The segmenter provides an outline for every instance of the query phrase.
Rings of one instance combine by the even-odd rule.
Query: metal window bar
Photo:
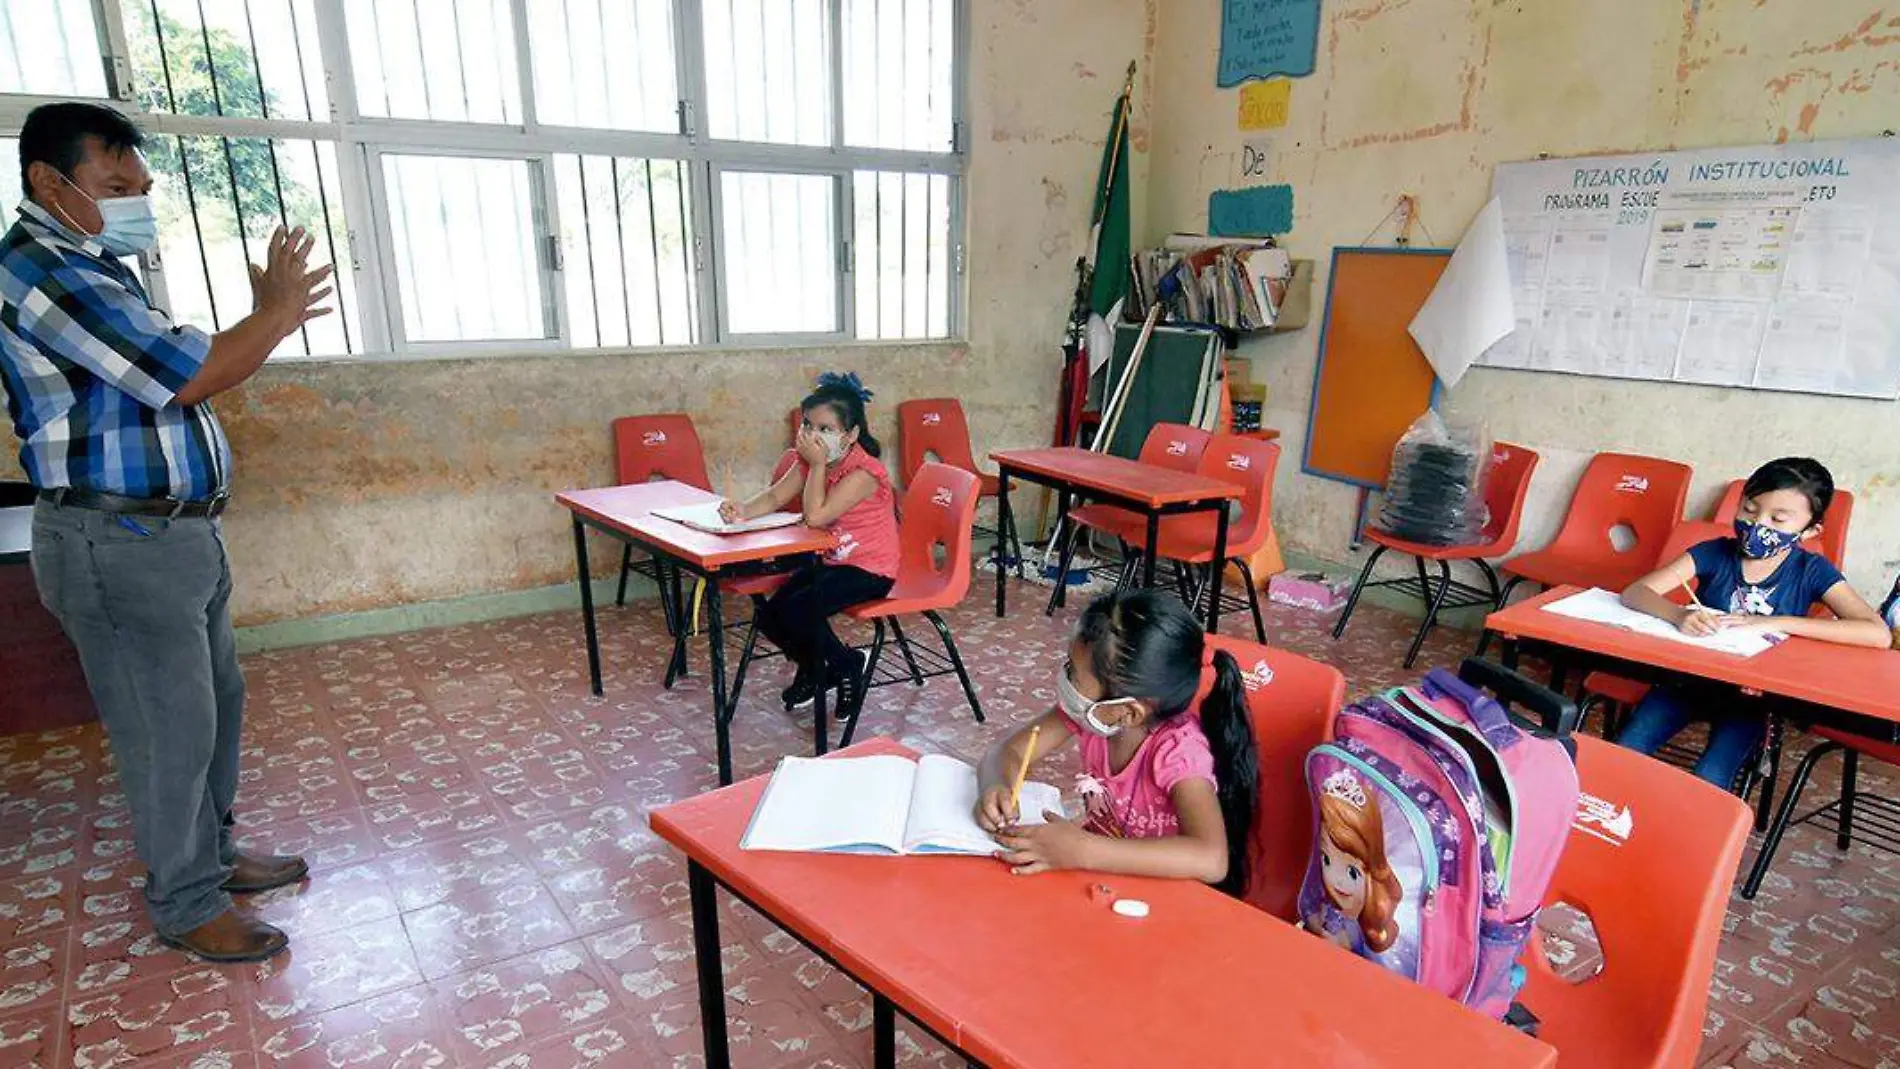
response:
[[[213,282],[203,238],[201,220],[185,140],[182,136],[174,138],[188,207],[208,295],[213,294]],[[150,8],[168,105],[173,112],[177,111],[177,101],[163,25],[158,8],[158,0],[150,0]],[[222,328],[214,294],[209,299],[214,330]]]

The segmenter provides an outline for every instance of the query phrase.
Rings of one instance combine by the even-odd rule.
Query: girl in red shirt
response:
[[[832,630],[829,618],[844,609],[888,595],[897,572],[899,545],[892,485],[880,458],[881,446],[868,429],[864,405],[872,396],[854,373],[820,375],[815,391],[801,402],[803,421],[794,444],[799,461],[771,486],[743,502],[724,501],[720,514],[731,523],[799,505],[806,525],[831,531],[839,542],[821,561],[798,572],[765,603],[758,618],[759,629],[798,666],[793,683],[780,694],[788,709],[804,704],[816,696],[816,670],[822,659],[832,684],[838,688],[838,713],[847,713],[862,696],[864,655],[845,647]]]

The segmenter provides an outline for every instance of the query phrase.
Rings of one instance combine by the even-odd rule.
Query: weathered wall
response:
[[[1326,0],[1317,71],[1293,85],[1290,125],[1272,135],[1271,180],[1295,186],[1296,218],[1289,245],[1322,267],[1332,246],[1361,244],[1403,191],[1418,195],[1424,223],[1440,242],[1454,241],[1488,196],[1493,164],[1549,153],[1554,156],[1879,135],[1900,113],[1900,11],[1868,0],[1596,0],[1592,2],[1429,0]],[[1697,472],[1691,508],[1706,509],[1725,482],[1792,450],[1818,456],[1860,496],[1849,544],[1849,577],[1867,594],[1883,593],[1894,566],[1891,533],[1900,527],[1900,457],[1890,436],[1900,410],[1888,403],[1477,369],[1451,395],[1452,410],[1486,419],[1493,436],[1529,445],[1543,453],[1524,530],[1529,545],[1548,538],[1590,453],[1607,448],[1689,461]],[[1229,184],[1228,154],[1239,151],[1236,91],[1214,88],[1219,0],[1174,0],[1160,28],[1148,234],[1203,227],[1208,190]],[[1297,474],[1318,339],[1317,328],[1251,345],[1257,376],[1272,384],[1267,422],[1286,431],[1289,454],[1275,503],[1279,532],[1293,548],[1344,560],[1356,494],[1345,486]]]
[[[953,393],[964,400],[980,450],[1045,443],[1053,408],[1059,341],[1109,116],[1127,62],[1144,56],[1154,23],[1141,0],[972,0],[967,342],[766,351],[561,355],[415,362],[273,364],[219,405],[237,454],[237,492],[226,526],[236,576],[238,622],[255,624],[571,582],[572,544],[552,491],[611,481],[608,421],[631,412],[684,410],[696,421],[716,473],[728,458],[742,482],[762,481],[785,442],[785,414],[822,368],[855,368],[880,395],[873,407],[874,431],[889,436],[898,399]],[[1144,169],[1146,86],[1132,128],[1137,175]],[[609,574],[603,546],[598,573]]]

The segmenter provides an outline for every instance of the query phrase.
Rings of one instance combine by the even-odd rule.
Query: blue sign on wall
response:
[[[1221,40],[1217,84],[1224,89],[1251,80],[1274,76],[1303,77],[1314,72],[1319,21],[1320,0],[1223,0]]]

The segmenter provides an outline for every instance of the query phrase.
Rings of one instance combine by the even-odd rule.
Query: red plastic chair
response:
[[[1820,536],[1811,547],[1840,568],[1844,568],[1847,531],[1854,507],[1854,494],[1850,491],[1837,488],[1830,503]],[[1739,512],[1742,492],[1746,480],[1735,480],[1729,483],[1711,518],[1713,522],[1730,529]]]
[[[1137,459],[1142,463],[1184,472],[1196,472],[1212,436],[1208,432],[1188,425],[1173,423],[1157,423],[1149,431]],[[1085,527],[1117,536],[1127,542],[1136,543],[1145,538],[1145,517],[1119,506],[1101,503],[1087,503],[1072,508],[1068,515],[1073,526],[1068,536],[1073,540]]]
[[[1900,766],[1900,745],[1886,743],[1835,728],[1816,726],[1810,731],[1821,740],[1810,750],[1799,764],[1744,885],[1741,897],[1753,900],[1789,826],[1819,820],[1832,823],[1838,850],[1847,851],[1854,842],[1853,824],[1856,807],[1873,807],[1876,815],[1864,821],[1875,830],[1860,840],[1892,851],[1900,847],[1891,831],[1900,812],[1900,804],[1881,796],[1857,789],[1859,757],[1863,755],[1892,766]],[[1819,759],[1838,751],[1844,755],[1839,799],[1798,818],[1793,814]]]
[[[788,414],[788,436],[787,443],[788,449],[795,449],[797,437],[803,425],[803,412],[801,408],[793,407]]]
[[[1209,649],[1227,651],[1236,658],[1247,681],[1250,709],[1259,758],[1259,793],[1250,856],[1252,875],[1246,901],[1289,924],[1299,922],[1297,899],[1312,845],[1313,816],[1304,777],[1305,756],[1316,746],[1332,739],[1333,720],[1345,702],[1345,679],[1337,669],[1297,654],[1235,638],[1208,636]],[[1212,681],[1211,666],[1203,680],[1203,694]]]
[[[1234,564],[1241,572],[1258,641],[1265,643],[1266,635],[1257,586],[1248,561],[1271,537],[1272,490],[1281,448],[1276,444],[1235,435],[1212,435],[1197,469],[1200,475],[1240,485],[1239,516],[1229,521],[1225,563]],[[1203,568],[1205,575],[1190,583],[1184,570],[1176,570],[1186,600],[1195,607],[1212,587],[1213,569],[1222,564],[1214,560],[1217,518],[1213,513],[1197,513],[1164,518],[1158,526],[1156,558]],[[1131,577],[1146,537],[1144,530],[1130,545],[1135,547],[1123,575]]]
[[[1749,821],[1746,808],[1737,800],[1688,775],[1589,736],[1576,736],[1578,771],[1582,794],[1570,838],[1546,898],[1546,907],[1563,902],[1590,915],[1603,955],[1600,971],[1575,983],[1558,975],[1545,955],[1542,931],[1535,933],[1521,961],[1529,976],[1518,1000],[1542,1021],[1538,1037],[1558,1050],[1560,1064],[1606,1069],[1688,1069],[1696,1062],[1728,897],[1746,839]]]
[[[898,405],[899,441],[899,462],[903,483],[907,486],[933,455],[938,462],[976,474],[980,481],[979,497],[996,498],[1000,486],[998,476],[982,473],[974,459],[967,419],[959,401],[952,397],[906,400]],[[1019,577],[1023,570],[1023,556],[1012,513],[1005,531],[977,526],[976,530],[995,537],[999,553],[1015,557]]]
[[[1520,582],[1530,581],[1547,587],[1565,585],[1621,590],[1656,566],[1670,531],[1681,521],[1692,472],[1689,466],[1667,460],[1617,453],[1599,453],[1591,460],[1575,492],[1561,529],[1549,546],[1505,561],[1503,569],[1510,577],[1497,604],[1504,605]],[[1634,533],[1634,545],[1619,551],[1611,540],[1611,532],[1624,525]]]
[[[612,422],[615,451],[616,483],[626,485],[669,479],[710,491],[701,441],[689,416],[681,412],[623,417]],[[653,560],[633,561],[631,544],[623,546],[623,559],[615,604],[624,605],[630,573],[637,572],[653,579],[660,588],[662,607],[671,634],[677,616],[665,582]]]
[[[973,524],[981,488],[976,474],[941,463],[925,463],[907,488],[900,528],[900,562],[895,583],[886,597],[848,608],[843,614],[855,620],[872,622],[875,630],[869,658],[865,666],[861,694],[876,686],[907,680],[919,686],[928,678],[955,673],[977,723],[985,721],[980,703],[951,633],[939,612],[961,602],[971,585]],[[934,625],[942,641],[945,655],[911,645],[904,637],[897,617],[909,613],[921,614]],[[876,674],[888,633],[895,637],[910,669],[907,676],[879,681]],[[861,700],[847,711],[841,747],[851,743],[863,704]],[[919,667],[919,659],[928,663],[928,672]]]
[[[1540,459],[1537,452],[1502,441],[1495,446],[1485,484],[1485,504],[1490,515],[1476,544],[1443,546],[1405,540],[1376,529],[1368,529],[1364,536],[1375,545],[1333,630],[1335,641],[1341,637],[1365,587],[1396,587],[1418,595],[1427,608],[1403,663],[1410,670],[1442,609],[1499,605],[1502,594],[1497,575],[1488,561],[1510,552],[1515,547],[1531,477]],[[1389,549],[1412,556],[1417,566],[1418,577],[1368,582],[1378,560]],[[1452,579],[1450,564],[1464,559],[1473,562],[1482,573],[1489,589],[1482,590]],[[1436,588],[1427,580],[1425,566],[1427,559],[1436,562],[1440,575]]]

